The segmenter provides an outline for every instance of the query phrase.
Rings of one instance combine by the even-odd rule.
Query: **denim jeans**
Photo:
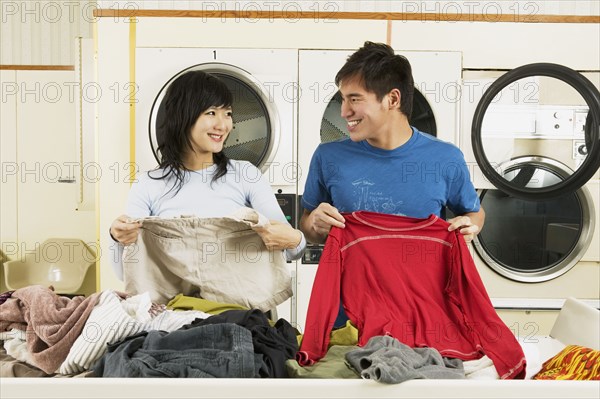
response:
[[[251,332],[246,328],[230,323],[222,323],[168,332],[155,330],[130,337],[125,341],[108,345],[108,352],[93,366],[94,376],[111,377],[148,377],[223,378],[250,378],[258,376],[258,370],[262,362],[262,356],[254,353]]]

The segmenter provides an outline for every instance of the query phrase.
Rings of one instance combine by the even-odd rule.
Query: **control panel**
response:
[[[287,220],[294,228],[298,228],[297,219],[297,215],[296,194],[290,194],[276,193],[275,195],[279,205],[283,212]]]
[[[584,139],[586,121],[588,113],[587,107],[581,107],[550,105],[519,106],[493,105],[488,108],[483,122],[482,131],[482,137],[514,138],[549,139]]]

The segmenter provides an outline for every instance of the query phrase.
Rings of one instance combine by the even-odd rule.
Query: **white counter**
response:
[[[600,398],[600,381],[550,381],[516,380],[505,381],[495,380],[486,381],[476,380],[413,380],[394,385],[387,385],[367,380],[305,379],[141,379],[83,378],[3,378],[0,382],[0,395],[1,399],[24,398],[171,398],[361,398],[507,398],[518,397],[531,399],[536,398]]]

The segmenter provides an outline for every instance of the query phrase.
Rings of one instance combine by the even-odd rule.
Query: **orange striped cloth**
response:
[[[532,378],[539,380],[600,380],[600,351],[585,347],[576,345],[569,345],[556,355],[543,363],[541,370]]]

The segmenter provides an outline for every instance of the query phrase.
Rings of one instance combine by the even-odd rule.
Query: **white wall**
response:
[[[0,64],[5,65],[72,65],[76,63],[75,56],[76,52],[74,38],[78,37],[91,38],[92,34],[93,11],[97,6],[96,2],[91,0],[50,0],[24,1],[0,0]]]

